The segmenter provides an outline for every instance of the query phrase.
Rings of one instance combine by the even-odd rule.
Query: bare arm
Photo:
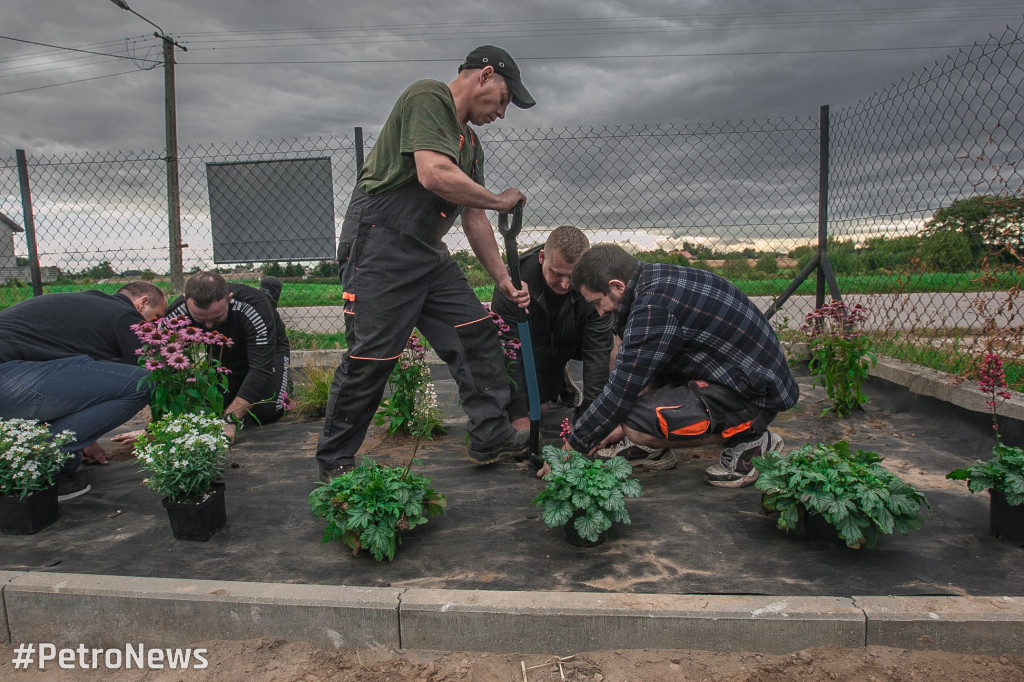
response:
[[[462,214],[463,229],[474,253],[495,282],[496,287],[502,295],[522,308],[529,308],[530,296],[527,286],[523,283],[520,289],[516,290],[499,252],[492,227],[483,209],[465,208]]]
[[[468,176],[446,155],[430,150],[419,150],[414,152],[418,180],[423,187],[453,203],[470,208],[494,210],[504,213],[511,211],[514,206],[521,202],[525,204],[525,195],[516,188],[510,188],[499,194],[494,194]]]

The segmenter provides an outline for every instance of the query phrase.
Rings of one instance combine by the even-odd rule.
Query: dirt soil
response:
[[[846,648],[835,646],[811,648],[783,655],[651,649],[586,652],[563,657],[469,652],[394,650],[390,649],[350,650],[325,650],[307,644],[268,639],[243,641],[217,641],[192,644],[193,649],[204,648],[208,667],[203,670],[91,670],[61,670],[51,663],[42,672],[36,668],[11,672],[14,646],[1,646],[0,678],[23,681],[103,679],[112,682],[135,680],[158,681],[180,680],[313,681],[386,680],[393,682],[538,682],[558,680],[581,682],[656,682],[672,680],[756,681],[825,680],[942,680],[952,682],[991,680],[1010,682],[1024,680],[1024,655],[971,655],[934,651],[915,651],[884,647]]]

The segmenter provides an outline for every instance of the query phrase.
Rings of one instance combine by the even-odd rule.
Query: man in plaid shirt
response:
[[[759,476],[750,459],[770,450],[780,451],[784,445],[782,438],[766,429],[778,412],[794,406],[800,390],[785,358],[785,354],[767,319],[740,290],[723,278],[703,270],[637,261],[615,244],[597,244],[581,256],[573,270],[570,283],[602,314],[616,314],[615,331],[621,342],[611,374],[602,392],[574,424],[567,445],[588,455],[617,442],[608,454],[654,455],[666,449],[724,443],[719,463],[706,468],[706,481],[713,486],[737,488],[752,484]]]

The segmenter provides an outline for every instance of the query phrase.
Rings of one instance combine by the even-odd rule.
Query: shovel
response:
[[[541,416],[541,410],[538,385],[528,315],[526,309],[518,308],[518,320],[517,325],[520,342],[529,406],[530,430],[530,460],[538,468],[544,464],[540,453],[539,424]],[[498,229],[504,240],[509,270],[514,287],[518,289],[522,287],[516,239],[522,227],[522,204],[517,204],[512,211],[512,224],[509,228],[508,214],[498,214]]]

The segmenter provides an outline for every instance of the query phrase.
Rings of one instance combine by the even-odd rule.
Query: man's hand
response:
[[[502,295],[520,308],[528,309],[530,302],[530,294],[527,286],[524,282],[519,290],[516,289],[512,281],[511,277],[505,277],[498,285],[499,290]]]
[[[223,432],[229,441],[229,445],[233,445],[237,434],[237,424],[231,420],[225,420],[223,428]]]
[[[145,430],[136,430],[115,435],[110,438],[113,441],[122,443],[127,442],[134,442],[137,438],[145,433]]]
[[[498,201],[501,202],[501,206],[498,210],[499,213],[510,213],[517,205],[521,205],[525,206],[526,200],[526,196],[517,188],[510,188],[505,190],[498,195]]]
[[[109,460],[107,459],[105,450],[98,442],[94,442],[82,449],[82,463],[86,464],[103,465],[109,464]]]

